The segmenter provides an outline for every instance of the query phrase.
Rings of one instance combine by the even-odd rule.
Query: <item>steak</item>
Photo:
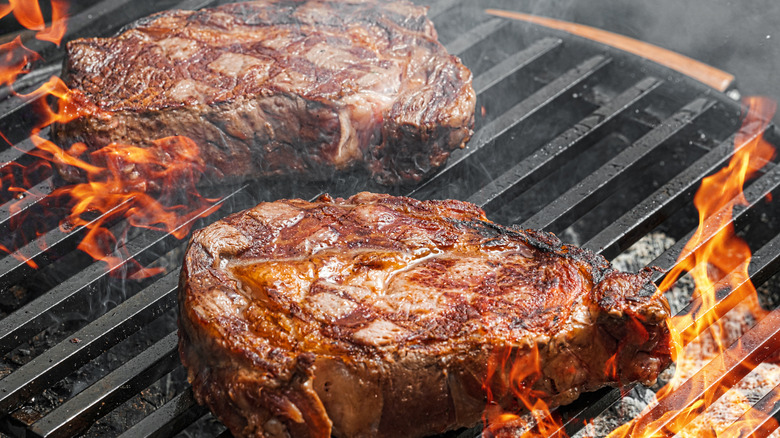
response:
[[[527,385],[551,407],[572,402],[583,391],[635,381],[650,384],[670,362],[669,305],[649,281],[650,269],[634,274],[618,272],[602,257],[584,249],[564,245],[551,233],[502,227],[492,222],[473,204],[453,200],[427,201],[362,192],[346,200],[322,196],[315,202],[288,200],[266,203],[227,217],[194,233],[186,253],[178,289],[180,353],[197,401],[208,406],[235,436],[316,437],[424,436],[478,423],[487,405],[487,391],[502,408],[517,410],[518,400],[507,388]],[[510,356],[518,360],[536,355],[540,366],[535,379],[511,383],[499,358]]]
[[[452,149],[462,147],[472,134],[475,100],[470,71],[441,45],[425,9],[405,1],[389,2],[375,0],[321,1],[271,0],[223,5],[212,9],[162,12],[136,22],[115,37],[78,39],[68,43],[63,77],[71,91],[69,99],[90,113],[52,128],[58,144],[86,143],[88,153],[114,142],[152,147],[156,138],[186,135],[198,144],[212,180],[242,180],[287,175],[316,179],[328,178],[336,172],[364,167],[375,180],[384,184],[414,183],[444,164]],[[58,165],[64,179],[75,183],[83,178],[78,168]]]

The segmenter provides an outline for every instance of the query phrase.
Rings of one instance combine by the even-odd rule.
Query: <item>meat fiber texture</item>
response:
[[[155,139],[176,135],[189,137],[199,145],[211,180],[243,180],[287,175],[323,180],[342,170],[363,167],[381,184],[415,183],[445,163],[452,149],[462,147],[472,134],[475,100],[471,73],[457,57],[447,54],[423,8],[407,2],[361,1],[265,1],[223,5],[212,9],[163,12],[138,21],[115,37],[78,39],[68,43],[63,75],[76,105],[92,109],[89,114],[54,128],[54,137],[61,145],[84,142],[88,152],[113,143],[150,146]],[[63,178],[74,183],[83,177],[76,167],[58,166]]]
[[[649,269],[636,274],[616,272],[604,258],[586,250],[564,245],[550,233],[502,227],[492,222],[473,204],[453,200],[427,201],[364,192],[345,200],[322,196],[318,201],[288,200],[266,203],[227,217],[193,234],[179,279],[180,353],[198,402],[207,405],[235,436],[250,437],[420,437],[478,423],[487,404],[487,388],[501,408],[517,412],[519,402],[507,388],[524,386],[505,373],[513,364],[499,362],[502,357],[521,361],[538,354],[539,369],[534,379],[523,381],[551,407],[572,402],[583,391],[635,381],[651,384],[670,361],[668,305],[649,280]]]

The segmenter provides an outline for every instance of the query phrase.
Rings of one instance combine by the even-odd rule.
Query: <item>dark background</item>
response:
[[[683,54],[730,73],[736,77],[737,88],[743,96],[760,95],[780,101],[780,0],[628,0],[527,0],[523,1],[493,0],[484,2],[486,6],[520,11],[593,26],[651,43]],[[774,120],[780,123],[780,116],[776,115]]]

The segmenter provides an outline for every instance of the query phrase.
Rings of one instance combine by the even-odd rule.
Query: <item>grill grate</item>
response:
[[[740,106],[723,95],[642,59],[558,32],[487,16],[460,0],[438,0],[429,10],[445,45],[472,69],[478,98],[476,132],[468,147],[453,153],[445,168],[418,186],[388,189],[423,199],[454,197],[481,205],[493,220],[577,236],[576,242],[612,259],[655,228],[665,228],[677,241],[650,264],[669,270],[695,228],[690,210],[691,198],[701,179],[724,165],[733,153],[734,136],[740,125]],[[0,430],[13,435],[50,437],[73,436],[93,427],[93,435],[124,432],[123,436],[171,436],[212,416],[196,403],[184,381],[176,350],[175,301],[180,256],[185,243],[159,231],[131,232],[117,254],[124,261],[111,270],[74,250],[85,228],[62,231],[53,223],[11,256],[0,258],[0,300],[3,304],[0,329]],[[749,205],[735,208],[733,221],[751,237],[755,253],[749,269],[754,284],[767,282],[780,268],[780,228],[771,219],[758,227],[761,215],[777,216],[763,200],[779,191],[780,169],[771,166],[744,191]],[[190,221],[198,227],[259,202],[284,197],[313,198],[323,192],[345,197],[359,190],[388,191],[363,180],[365,175],[351,174],[327,183],[272,182],[217,189],[219,214]],[[155,3],[105,0],[80,12],[70,20],[68,37],[114,32],[134,19],[168,7],[197,9],[217,2],[201,0]],[[0,91],[0,124],[13,147],[0,151],[0,167],[29,164],[33,143],[27,136],[35,122],[31,104]],[[744,359],[756,358],[777,344],[780,312],[775,310],[744,336],[744,343],[723,353],[728,365],[721,379],[733,383],[745,375]],[[56,188],[56,177],[42,176],[22,199],[0,197],[0,234],[23,234],[12,227],[21,215],[52,207],[44,197]],[[156,381],[174,388],[125,430],[95,429],[97,420],[121,409]],[[585,395],[573,405],[559,410],[565,419],[562,431],[572,435],[584,428],[585,422],[620,402],[621,390],[607,389]],[[68,391],[43,412],[27,414],[25,405],[65,381],[78,381],[79,371],[95,363],[103,368],[94,379]],[[60,67],[62,52],[47,54],[48,63],[30,73],[16,89],[24,92],[34,89]],[[132,258],[147,266],[168,266],[166,275],[146,280],[120,279]],[[745,298],[742,288],[720,292],[718,303],[696,312],[722,315]],[[35,346],[29,358],[13,364],[12,356],[42,332],[54,331],[52,345]],[[753,408],[780,419],[780,408],[767,396]],[[673,398],[655,409],[652,416],[685,405]],[[116,361],[108,358],[119,346],[140,344]],[[766,436],[774,429],[763,421],[753,426],[757,436]],[[222,426],[212,426],[202,434],[229,436]],[[75,322],[68,315],[84,313],[86,304],[97,308]],[[686,390],[700,394],[712,389],[695,386],[695,376]],[[111,225],[116,232],[128,228],[126,221],[117,220]],[[718,357],[703,372],[720,372]],[[681,314],[700,307],[696,298]],[[24,260],[33,260],[41,269],[32,269]],[[776,142],[774,126],[765,131]],[[652,279],[658,283],[664,275],[658,271]],[[461,436],[474,436],[479,430],[470,430]]]

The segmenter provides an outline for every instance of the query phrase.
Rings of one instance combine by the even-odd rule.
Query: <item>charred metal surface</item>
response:
[[[483,187],[467,200],[489,210],[497,204],[516,195],[542,179],[543,175],[549,173],[550,169],[570,159],[575,155],[590,145],[587,141],[590,136],[595,136],[620,114],[627,111],[644,97],[661,84],[660,80],[650,77],[641,81],[576,124],[564,133],[551,141],[538,151]]]
[[[61,379],[71,370],[81,366],[164,312],[172,307],[175,302],[175,293],[178,283],[178,273],[172,272],[137,294],[125,301],[110,312],[97,319],[89,325],[40,355],[0,381],[0,410],[8,411],[28,397]]]
[[[637,224],[643,225],[636,228],[637,232],[643,234],[657,225],[669,214],[680,207],[682,203],[689,199],[701,180],[701,176],[710,174],[727,163],[734,152],[734,143],[737,135],[733,135],[694,163],[683,172],[665,184],[650,196],[583,245],[590,249],[602,249],[604,255],[609,259],[628,247],[625,242],[633,240],[631,236],[622,231]],[[750,140],[757,138],[761,134],[766,133],[769,128],[762,130],[755,130]],[[741,146],[745,145],[748,141],[744,141]]]
[[[626,179],[633,177],[629,173],[642,159],[654,149],[673,138],[702,115],[714,105],[714,101],[704,98],[699,98],[684,107],[638,141],[615,157],[557,199],[522,224],[524,228],[547,229],[554,232],[560,232],[563,227],[604,199],[609,195],[611,190]]]
[[[454,151],[443,169],[423,183],[409,195],[429,199],[430,195],[427,188],[435,184],[442,178],[447,176],[483,148],[487,148],[511,129],[525,120],[546,105],[550,105],[554,100],[572,89],[598,70],[608,64],[610,60],[600,55],[598,55],[577,66],[499,116],[499,117],[477,131],[466,148]],[[479,111],[479,99],[477,106]]]
[[[46,437],[58,437],[76,435],[91,425],[93,421],[109,412],[116,406],[170,371],[179,364],[178,355],[178,338],[175,331],[144,351],[136,357],[88,388],[78,394],[30,427],[33,436]]]
[[[198,405],[194,398],[192,391],[189,389],[174,397],[174,398],[138,423],[121,435],[120,438],[143,437],[161,437],[174,435],[182,430],[208,412],[206,407]]]

